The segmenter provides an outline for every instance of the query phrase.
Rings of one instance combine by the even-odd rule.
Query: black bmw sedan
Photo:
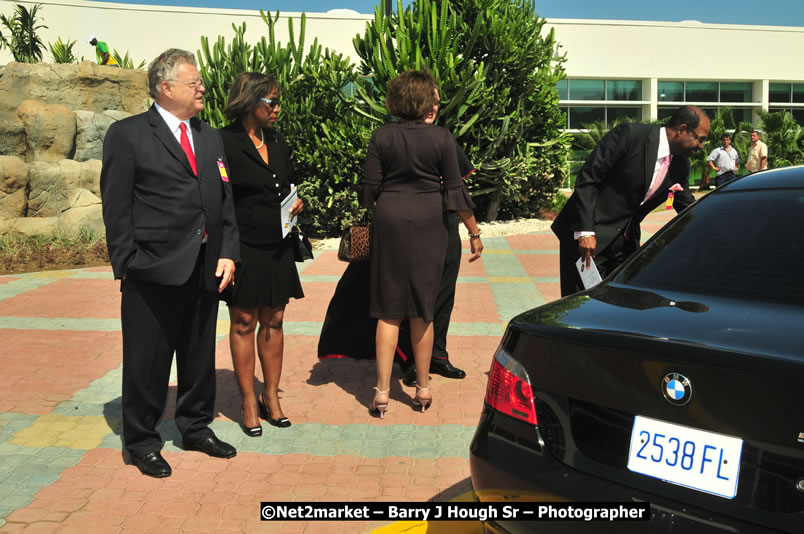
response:
[[[480,500],[650,502],[650,522],[598,523],[543,521],[486,523],[488,532],[515,532],[804,533],[804,166],[757,173],[737,180],[712,192],[671,221],[625,263],[595,287],[526,312],[511,320],[492,362],[482,417],[470,447],[471,482]]]

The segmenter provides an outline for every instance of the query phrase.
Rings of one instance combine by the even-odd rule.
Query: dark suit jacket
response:
[[[230,183],[223,180],[219,163],[226,165],[223,146],[217,131],[195,118],[190,120],[198,174],[196,178],[180,145],[153,105],[147,112],[121,120],[110,127],[104,141],[103,164],[100,182],[108,248],[115,278],[132,277],[161,285],[176,286],[184,284],[193,272],[199,253],[205,228],[208,234],[204,270],[204,283],[207,290],[217,290],[214,274],[218,258],[229,258],[239,262],[239,239],[235,220]]]
[[[283,136],[275,130],[262,129],[263,137],[268,148],[269,164],[265,163],[239,121],[219,130],[230,169],[235,211],[241,239],[244,243],[255,246],[275,244],[282,241],[280,208],[281,202],[290,192],[291,177],[290,170],[290,150]]]
[[[585,163],[577,177],[574,192],[552,225],[552,229],[560,240],[573,240],[574,231],[595,231],[598,253],[606,249],[610,243],[624,231],[630,220],[634,220],[628,235],[639,243],[640,233],[639,224],[645,216],[667,199],[669,188],[676,183],[683,187],[683,191],[675,193],[674,207],[678,213],[695,201],[689,189],[689,175],[690,165],[687,157],[674,156],[664,180],[653,196],[640,206],[652,180],[659,144],[660,126],[635,123],[629,123],[614,128],[603,137]]]

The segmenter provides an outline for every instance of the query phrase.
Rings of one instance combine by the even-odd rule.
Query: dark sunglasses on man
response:
[[[260,101],[265,104],[272,108],[281,106],[280,105],[280,100],[278,96],[277,98],[273,99],[264,98],[260,98]]]

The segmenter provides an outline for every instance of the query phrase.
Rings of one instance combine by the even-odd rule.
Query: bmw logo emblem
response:
[[[672,404],[678,406],[686,405],[691,400],[692,392],[691,383],[689,379],[682,375],[677,373],[670,373],[664,376],[661,386],[664,397]]]

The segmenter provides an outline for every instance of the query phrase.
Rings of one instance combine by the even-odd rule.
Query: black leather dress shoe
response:
[[[214,435],[197,441],[184,441],[184,448],[187,450],[196,450],[204,453],[210,456],[220,458],[233,458],[236,454],[236,449],[232,446],[222,441]]]
[[[402,379],[403,384],[409,387],[414,387],[417,383],[416,373],[415,366],[411,365],[407,370],[404,375]]]
[[[430,366],[430,372],[436,374],[453,379],[465,379],[466,373],[462,370],[453,366],[449,360],[445,358],[432,358]]]
[[[131,455],[131,463],[137,467],[144,475],[157,478],[163,478],[172,475],[172,469],[165,459],[161,455],[160,451],[156,451],[137,456]]]

